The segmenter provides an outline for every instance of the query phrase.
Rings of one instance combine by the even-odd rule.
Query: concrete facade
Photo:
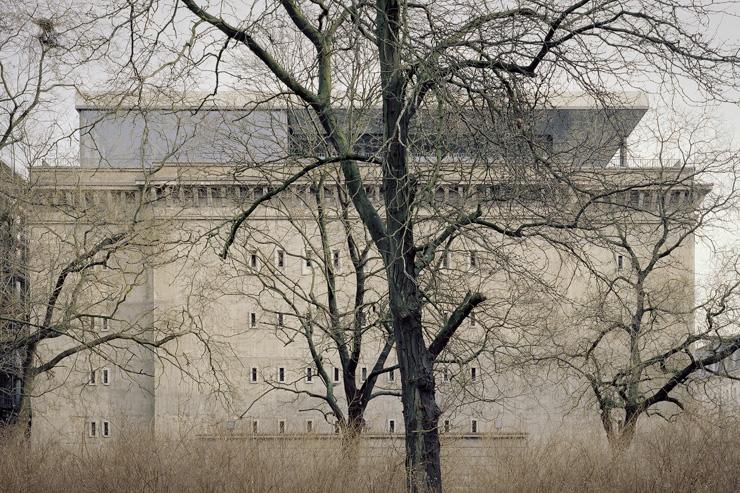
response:
[[[6,164],[0,160],[0,312],[6,318],[0,321],[0,424],[9,420],[17,413],[20,403],[21,362],[24,354],[22,350],[12,349],[25,332],[24,323],[27,319],[27,295],[28,291],[26,265],[27,249],[24,212],[24,200],[25,180]]]
[[[326,406],[309,394],[326,392],[315,370],[308,382],[306,368],[316,368],[301,330],[310,299],[327,296],[322,265],[331,262],[336,270],[340,305],[349,319],[355,283],[344,236],[339,194],[329,172],[318,199],[330,213],[327,257],[317,242],[315,181],[299,180],[282,195],[259,206],[234,244],[226,261],[218,258],[225,222],[300,168],[306,161],[283,159],[291,151],[289,110],[239,111],[232,108],[205,109],[193,117],[188,110],[113,111],[85,104],[79,108],[83,132],[79,167],[34,167],[31,178],[45,204],[34,215],[30,229],[34,280],[32,298],[41,307],[60,267],[108,236],[124,231],[132,238],[110,253],[105,267],[76,277],[58,315],[73,331],[44,345],[43,354],[49,358],[73,344],[116,332],[154,341],[170,334],[182,334],[157,350],[126,339],[63,359],[51,373],[39,377],[34,387],[34,435],[72,443],[100,443],[142,427],[160,436],[272,435],[335,432]],[[517,314],[522,325],[572,316],[568,309],[539,299],[524,276],[514,286],[499,254],[488,248],[495,240],[470,237],[458,240],[425,281],[449,296],[427,310],[429,327],[440,324],[466,289],[479,289],[501,302],[480,311],[460,332],[459,358],[440,363],[438,385],[443,428],[449,433],[519,437],[585,418],[564,396],[583,392],[583,388],[554,387],[545,376],[500,375],[494,354],[466,358],[470,347],[482,344],[507,314]],[[553,154],[630,181],[659,171],[606,167],[647,108],[641,100],[604,117],[603,111],[576,105],[550,109],[537,128]],[[507,189],[503,181],[457,158],[445,160],[442,175],[429,190],[429,204],[419,208],[421,237],[441,213],[496,194],[522,193],[523,188]],[[554,288],[578,300],[588,296],[593,285],[544,244],[497,240],[509,259],[522,259]],[[374,434],[403,433],[398,372],[379,376],[377,390],[383,394],[370,402],[366,415],[367,432]],[[675,304],[693,297],[693,241],[677,254]],[[367,313],[379,321],[384,305],[381,260],[369,253]],[[382,333],[367,332],[356,377],[361,384],[362,368],[371,369],[383,345]],[[324,357],[324,368],[332,381],[338,357],[327,334],[314,339]],[[593,248],[593,259],[616,272],[624,261],[607,249]],[[658,193],[641,188],[635,198],[625,193],[618,199],[648,209]],[[363,169],[367,194],[380,204],[381,184],[371,169]],[[497,344],[517,338],[517,325],[502,325]],[[497,198],[484,213],[522,215],[528,212],[507,210]],[[679,320],[680,335],[690,330],[691,320]],[[680,201],[691,202],[688,188],[681,188]],[[341,378],[333,382],[342,403]],[[355,218],[348,222],[361,239]]]

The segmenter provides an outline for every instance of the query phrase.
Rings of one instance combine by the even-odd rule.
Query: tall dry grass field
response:
[[[72,451],[51,442],[31,447],[21,440],[6,438],[0,461],[0,492],[215,492],[317,492],[387,493],[403,490],[404,472],[401,454],[370,460],[363,459],[359,467],[348,464],[336,447],[321,449],[301,447],[299,439],[279,450],[262,448],[249,441],[206,441],[170,440],[157,442],[130,433],[126,438],[110,442],[107,447]],[[564,435],[541,442],[530,439],[526,445],[503,452],[487,462],[471,465],[449,453],[445,465],[446,491],[522,492],[740,492],[740,430],[735,419],[720,423],[681,423],[665,424],[639,434],[632,448],[618,457],[609,453],[599,432]]]

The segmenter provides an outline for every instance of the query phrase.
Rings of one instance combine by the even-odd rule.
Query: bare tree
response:
[[[659,159],[620,172],[619,180],[603,176],[573,189],[578,204],[592,203],[583,219],[583,228],[550,241],[569,253],[564,270],[581,278],[579,290],[566,290],[571,301],[561,300],[565,318],[553,318],[548,325],[540,327],[544,334],[540,349],[529,355],[538,367],[558,367],[584,385],[579,387],[593,396],[608,441],[617,452],[630,446],[640,417],[654,415],[670,418],[683,408],[693,382],[704,379],[708,369],[733,355],[740,347],[737,331],[738,273],[736,252],[730,253],[719,267],[723,275],[713,278],[713,285],[696,291],[693,251],[697,239],[711,239],[737,206],[736,154],[712,150],[713,141],[702,140],[695,128],[678,146],[679,152],[671,152],[672,137],[658,136],[663,144]],[[714,255],[721,259],[723,253],[715,247]],[[710,182],[718,180],[713,192]]]
[[[201,305],[207,305],[226,295],[240,295],[253,309],[247,316],[247,330],[267,327],[284,346],[300,346],[300,370],[295,376],[263,374],[262,379],[269,388],[248,401],[238,417],[245,418],[256,403],[271,392],[280,391],[304,398],[302,405],[308,413],[317,411],[342,433],[348,448],[354,450],[355,439],[366,427],[364,414],[372,399],[381,396],[400,396],[398,389],[381,383],[380,377],[398,369],[389,359],[393,346],[393,334],[387,321],[387,303],[382,290],[382,267],[363,228],[350,215],[349,200],[341,181],[323,171],[312,174],[291,192],[265,203],[266,214],[287,226],[268,229],[261,225],[243,228],[239,243],[233,245],[228,262],[216,271],[210,265],[195,283],[193,295]],[[254,279],[250,286],[244,286],[243,279]],[[322,386],[319,392],[315,388],[315,382]]]
[[[431,242],[419,241],[419,229],[413,214],[420,182],[416,164],[410,161],[413,124],[437,95],[453,105],[482,106],[508,124],[496,125],[488,118],[483,139],[505,127],[532,140],[531,130],[521,119],[563,87],[577,87],[603,103],[607,79],[617,79],[634,68],[660,71],[661,76],[678,85],[688,78],[716,98],[732,78],[737,59],[733,49],[692,30],[692,19],[700,23],[713,13],[712,3],[647,2],[585,1],[545,3],[536,1],[501,5],[484,2],[433,2],[411,3],[383,0],[373,3],[267,2],[244,12],[227,3],[206,7],[193,0],[181,0],[195,18],[186,39],[179,38],[174,44],[175,61],[158,65],[168,68],[168,75],[149,69],[149,79],[142,76],[155,60],[152,40],[165,44],[159,33],[179,28],[180,15],[175,7],[162,23],[149,2],[131,4],[131,53],[136,42],[147,56],[130,57],[116,81],[135,76],[142,86],[161,87],[162,80],[194,80],[199,72],[215,71],[216,92],[228,76],[235,85],[255,79],[298,100],[315,119],[326,144],[322,157],[290,177],[261,203],[289,187],[311,168],[337,164],[353,208],[372,239],[386,271],[390,316],[401,375],[410,490],[441,490],[438,421],[433,365],[467,316],[485,297],[479,292],[471,292],[460,301],[445,324],[431,337],[425,337],[419,276],[449,237],[462,229],[485,229],[502,236],[521,237],[548,229],[563,230],[579,228],[582,214],[535,221],[485,214],[480,208],[464,209],[460,215],[447,218],[447,226],[430,235]],[[340,109],[354,106],[358,86],[367,89],[363,107],[381,107],[380,144],[375,153],[356,152],[352,133],[341,122]],[[567,185],[574,166],[559,166],[537,152],[522,169],[531,169]],[[372,203],[365,186],[366,176],[364,163],[381,171],[382,205]],[[256,208],[256,204],[236,217],[222,253],[225,258],[240,228]]]
[[[51,390],[61,381],[72,386],[94,384],[101,366],[117,367],[137,378],[155,376],[139,361],[149,355],[171,363],[186,370],[178,354],[171,353],[166,346],[168,342],[187,336],[196,337],[207,348],[205,338],[197,332],[183,313],[153,313],[153,307],[142,306],[138,299],[153,267],[173,261],[177,256],[165,238],[169,225],[142,217],[153,193],[150,187],[143,193],[127,191],[108,193],[77,187],[74,180],[57,182],[59,170],[48,167],[30,175],[34,185],[18,196],[24,209],[18,213],[26,226],[23,233],[31,246],[31,257],[21,265],[28,278],[23,287],[25,294],[22,310],[2,312],[0,319],[17,330],[3,330],[2,356],[4,361],[19,357],[20,406],[12,418],[29,432],[32,421],[32,400]],[[37,384],[38,375],[62,371],[67,377]],[[68,168],[67,175],[77,170]]]

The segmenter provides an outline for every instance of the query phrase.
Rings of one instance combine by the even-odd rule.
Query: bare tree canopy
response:
[[[710,218],[736,204],[734,186],[706,202],[702,179],[722,170],[734,177],[734,155],[706,152],[697,163],[689,159],[626,170],[612,166],[615,155],[625,164],[624,144],[647,108],[644,96],[630,91],[650,84],[677,94],[697,86],[702,102],[735,99],[739,48],[713,36],[704,28],[727,6],[708,1],[420,1],[333,2],[280,0],[245,4],[230,1],[166,0],[126,1],[108,0],[81,15],[90,26],[85,62],[99,56],[105,74],[96,76],[105,95],[92,97],[147,138],[168,127],[150,146],[99,147],[108,116],[87,111],[79,140],[91,168],[111,166],[118,152],[135,154],[147,180],[169,165],[191,162],[227,169],[232,180],[262,180],[266,185],[226,221],[214,221],[192,244],[208,243],[226,263],[238,259],[253,221],[266,207],[326,176],[332,176],[341,205],[339,213],[356,275],[364,273],[363,254],[378,260],[374,276],[387,309],[384,355],[376,360],[381,371],[392,343],[400,372],[409,491],[442,491],[435,363],[483,356],[493,332],[504,342],[504,333],[531,324],[555,324],[555,318],[532,316],[533,309],[571,302],[581,310],[567,313],[585,333],[568,357],[535,352],[534,359],[559,362],[592,384],[607,434],[623,430],[659,402],[677,402],[672,390],[698,371],[732,354],[738,340],[724,338],[707,357],[693,357],[695,342],[716,340],[717,325],[730,326],[736,286],[732,280],[715,289],[708,302],[675,308],[674,286],[656,287],[650,282]],[[326,285],[328,333],[348,375],[357,369],[350,343],[342,341],[334,295],[331,254],[320,239]],[[87,243],[61,271],[60,280],[106,261],[107,251],[132,239],[117,231]],[[49,18],[25,17],[37,30],[36,58],[67,49],[71,32]],[[700,311],[705,327],[666,346],[644,335],[682,318],[682,329]],[[604,369],[599,359],[601,342],[617,332],[628,339],[626,366]],[[590,302],[551,276],[553,264],[584,272],[593,288]],[[493,320],[472,345],[459,328],[481,313]],[[2,101],[11,127],[22,127],[23,110],[12,96]],[[466,275],[444,276],[449,251],[463,253]],[[362,279],[356,277],[353,329],[363,327]],[[595,252],[618,254],[621,272],[604,271]],[[230,127],[211,119],[211,107],[233,110]],[[510,295],[538,288],[528,309]],[[250,94],[250,102],[228,101],[228,90]],[[302,302],[295,315],[304,322],[311,300]],[[52,329],[53,311],[39,327],[42,336]],[[219,153],[206,152],[211,143],[230,141]],[[648,341],[657,342],[646,355],[635,349]],[[616,425],[611,413],[624,410],[624,421]],[[189,115],[196,123],[180,125],[182,115]],[[301,325],[310,347],[310,325]],[[524,244],[539,254],[521,253]],[[49,309],[57,304],[53,287]],[[267,275],[258,282],[273,285]],[[5,131],[9,142],[17,132]]]

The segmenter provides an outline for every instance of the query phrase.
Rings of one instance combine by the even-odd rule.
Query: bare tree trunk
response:
[[[414,310],[405,317],[394,316],[394,324],[396,331],[398,357],[402,381],[402,398],[404,414],[406,449],[407,489],[411,492],[437,492],[442,490],[441,478],[440,445],[437,426],[440,413],[435,397],[435,385],[433,371],[433,358],[426,347],[421,330],[421,315],[419,310]]]
[[[439,438],[437,428],[440,411],[436,403],[432,356],[423,338],[421,301],[415,268],[416,255],[411,210],[416,184],[408,168],[407,159],[410,121],[413,111],[405,97],[407,83],[400,57],[402,6],[397,0],[378,0],[376,26],[383,93],[383,118],[386,149],[383,166],[383,180],[385,191],[387,244],[385,263],[388,280],[390,307],[402,384],[402,400],[405,426],[407,485],[408,492],[438,492],[442,490]]]
[[[364,419],[363,417],[364,409],[357,409],[356,406],[350,406],[348,410],[348,417],[345,429],[342,436],[342,456],[346,462],[346,466],[353,472],[357,471],[359,467],[361,440],[361,435],[364,424]]]
[[[604,425],[611,452],[614,457],[620,457],[627,451],[632,444],[636,429],[637,422],[640,414],[630,408],[625,411],[625,422],[614,424],[609,419],[608,424],[604,420]]]
[[[23,361],[21,387],[21,399],[19,408],[14,418],[14,423],[17,427],[18,431],[23,433],[25,437],[30,438],[33,417],[31,397],[33,389],[35,374],[33,367],[33,362],[36,351],[36,343],[26,347]]]

